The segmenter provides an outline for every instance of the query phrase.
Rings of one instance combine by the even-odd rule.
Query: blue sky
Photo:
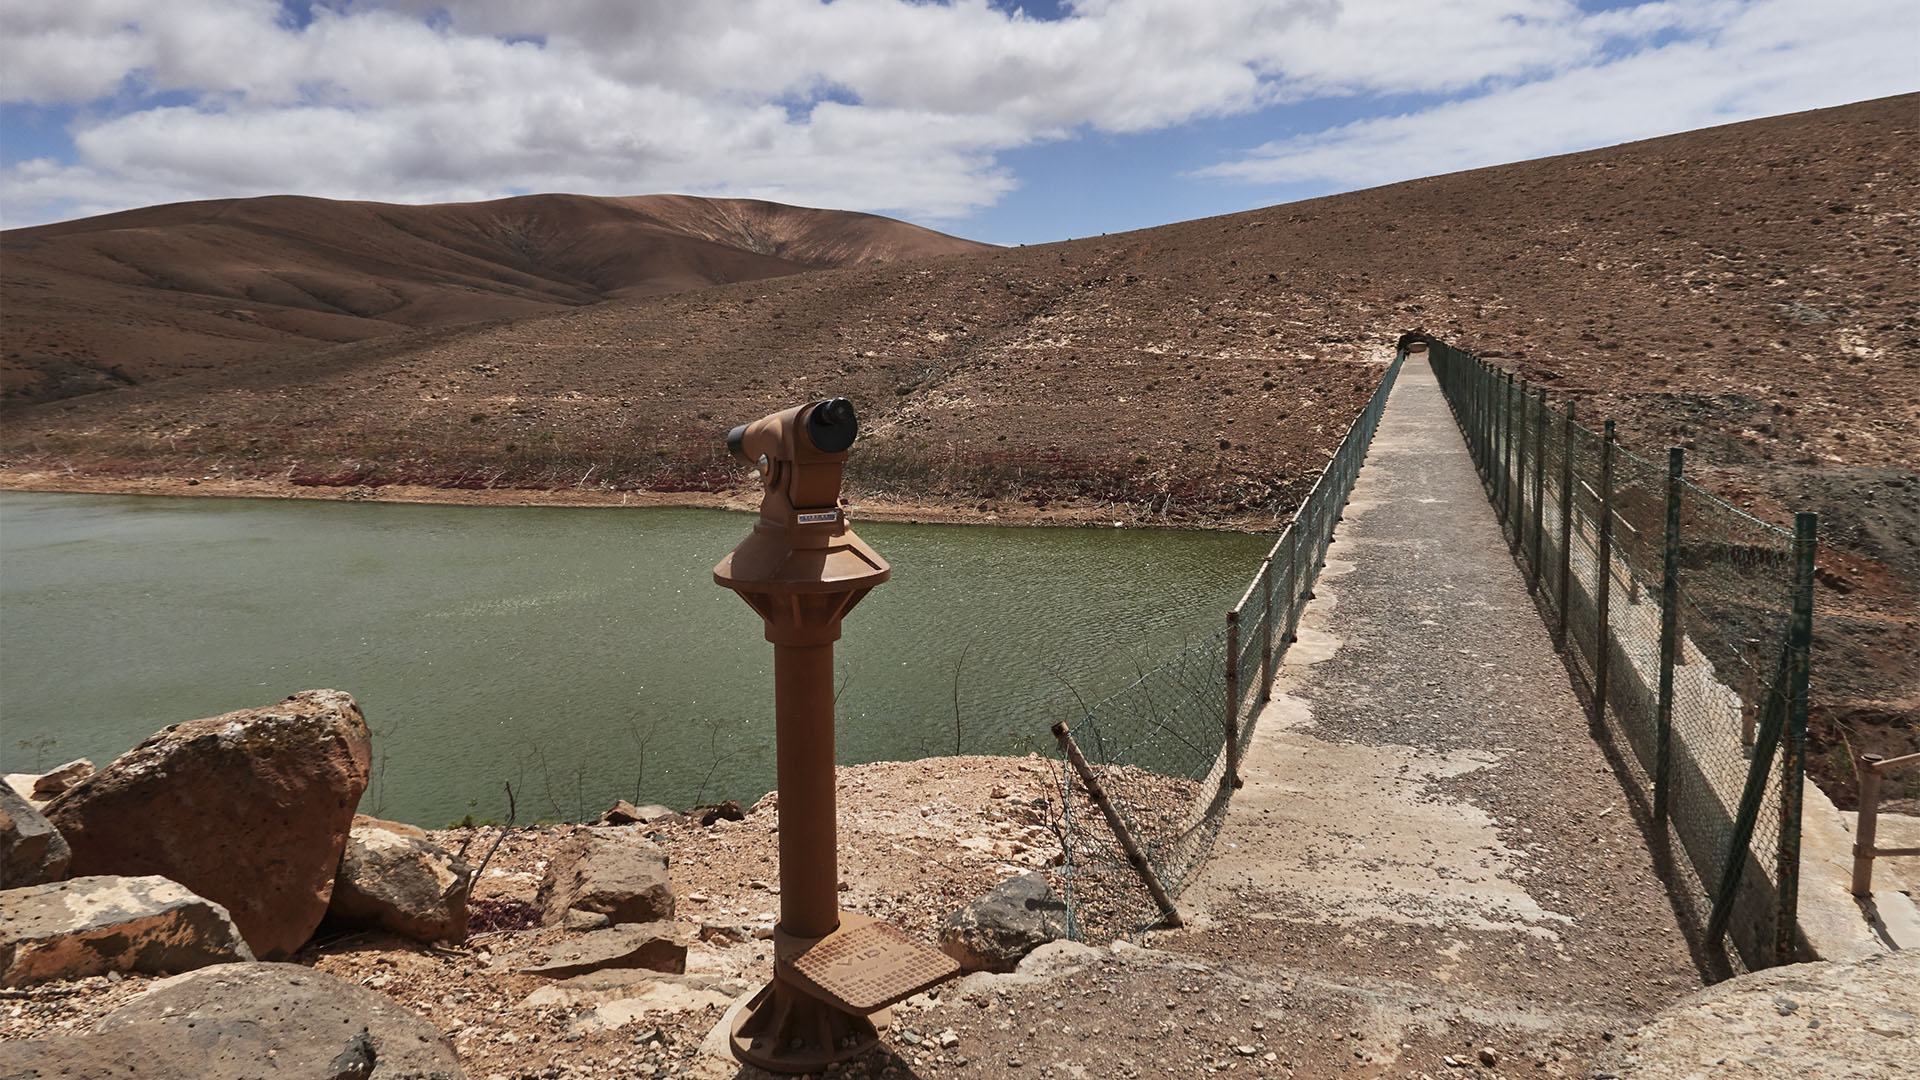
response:
[[[995,243],[1034,243],[1160,224],[1406,179],[1916,90],[1910,54],[1920,41],[1920,7],[1909,0],[1664,0],[1645,4],[1567,0],[1073,0],[1033,3],[771,0],[455,0],[179,0],[10,0],[0,11],[0,222],[11,228],[161,202],[280,193],[401,202],[465,201],[547,190],[612,195],[673,191],[872,211]]]

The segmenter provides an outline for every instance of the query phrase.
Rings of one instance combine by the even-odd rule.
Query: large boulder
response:
[[[1042,874],[1030,873],[1005,880],[977,900],[949,916],[941,931],[941,948],[967,971],[1012,972],[1022,958],[1044,943],[1068,937],[1067,910]]]
[[[9,785],[0,783],[0,889],[14,889],[58,880],[66,875],[70,864],[70,847],[56,827],[25,798]]]
[[[1631,1035],[1609,1042],[1591,1063],[1589,1076],[1597,1080],[1692,1080],[1703,1077],[1909,1078],[1920,1074],[1920,951],[1900,950],[1853,960],[1787,964],[1731,978],[1673,1002]]]
[[[468,897],[471,869],[467,863],[427,840],[417,828],[361,816],[355,818],[341,860],[327,914],[329,922],[380,929],[421,941],[464,940],[468,931]]]
[[[0,1043],[0,1075],[27,1077],[114,1077],[136,1075],[147,1080],[257,1080],[268,1075],[326,1080],[464,1080],[465,1074],[449,1041],[429,1023],[378,993],[330,975],[292,964],[248,963],[209,968],[160,982],[98,1023],[91,1034]]]
[[[0,892],[0,985],[12,987],[59,979],[76,979],[118,970],[168,974],[224,963],[255,959],[224,909],[171,881],[157,876],[133,877],[90,876]]]
[[[351,696],[333,689],[302,692],[273,705],[167,727],[50,802],[44,812],[73,847],[72,874],[162,875],[225,907],[256,954],[268,959],[287,956],[303,944],[325,915],[355,807],[368,782],[371,733]]]
[[[563,925],[570,909],[604,915],[613,923],[642,923],[673,919],[676,901],[668,878],[668,858],[663,850],[632,830],[617,828],[590,828],[574,835],[558,848],[540,885],[536,900],[547,926]]]

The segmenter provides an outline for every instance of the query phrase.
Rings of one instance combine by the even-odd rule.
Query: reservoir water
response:
[[[730,798],[750,802],[773,786],[771,655],[758,619],[736,596],[711,583],[711,567],[749,531],[751,516],[718,511],[445,507],[370,503],[0,493],[0,767],[30,772],[84,755],[101,765],[164,725],[272,702],[301,689],[338,688],[357,697],[375,733],[375,779],[361,810],[434,827],[462,817],[505,818],[504,782],[513,782],[520,820],[590,818],[618,798],[683,807]],[[943,754],[1050,751],[1049,725],[1115,690],[1193,637],[1214,632],[1254,571],[1272,538],[1228,533],[900,525],[858,521],[855,529],[893,563],[894,575],[849,615],[837,653],[839,761],[846,764]]]

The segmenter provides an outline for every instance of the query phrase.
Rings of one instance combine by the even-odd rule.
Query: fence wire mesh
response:
[[[1226,616],[1224,625],[1092,707],[1076,724],[1055,727],[1063,758],[1056,773],[1066,864],[1060,879],[1074,938],[1097,942],[1136,936],[1169,916],[1159,897],[1175,897],[1212,846],[1238,781],[1238,764],[1252,736],[1254,718],[1270,692],[1270,677],[1290,644],[1336,525],[1406,355],[1401,349],[1307,496],[1256,571],[1241,601]]]
[[[1730,932],[1742,963],[1757,966],[1793,960],[1797,912],[1800,801],[1803,772],[1814,520],[1802,514],[1793,533],[1753,518],[1685,480],[1677,450],[1665,466],[1637,457],[1614,442],[1610,423],[1600,434],[1574,421],[1572,403],[1552,409],[1537,389],[1445,344],[1431,343],[1429,356],[1519,558],[1538,585],[1537,595],[1593,705],[1652,809],[1660,846],[1678,839],[1675,890],[1712,942]]]

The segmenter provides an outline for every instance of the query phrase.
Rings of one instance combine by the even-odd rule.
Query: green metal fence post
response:
[[[1286,623],[1285,643],[1290,644],[1297,639],[1298,609],[1298,530],[1296,521],[1282,534],[1288,550],[1286,579],[1287,589],[1284,616]]]
[[[1498,482],[1499,432],[1500,416],[1497,391],[1500,381],[1497,374],[1488,367],[1485,379],[1485,392],[1488,417],[1486,436],[1484,475],[1490,498],[1497,489]],[[1495,508],[1498,513],[1497,502]]]
[[[1513,525],[1515,546],[1521,534],[1519,496],[1524,474],[1524,387],[1514,374],[1508,373],[1506,395],[1510,403],[1507,436],[1509,466],[1504,476],[1507,481],[1505,516]]]
[[[1239,638],[1239,610],[1230,610],[1227,614],[1227,647],[1225,667],[1226,699],[1225,722],[1225,770],[1222,780],[1223,787],[1240,788],[1238,719],[1240,700],[1238,670]]]
[[[1473,366],[1462,364],[1462,393],[1467,406],[1469,423],[1465,427],[1469,452],[1477,471],[1484,475],[1480,453],[1480,436],[1481,412],[1479,399],[1480,383]]]
[[[1496,444],[1498,413],[1494,390],[1496,379],[1490,366],[1481,364],[1482,406],[1486,413],[1483,426],[1482,443],[1482,473],[1484,481],[1490,486],[1495,478],[1494,448]]]
[[[1517,537],[1518,531],[1517,483],[1523,464],[1521,458],[1524,448],[1519,426],[1523,420],[1521,403],[1523,391],[1515,374],[1508,372],[1506,380],[1506,400],[1508,404],[1508,416],[1506,436],[1508,465],[1503,474],[1505,489],[1506,517],[1513,525]]]
[[[1774,962],[1791,963],[1797,954],[1797,899],[1800,867],[1801,817],[1805,765],[1814,577],[1818,515],[1809,511],[1796,514],[1793,548],[1794,570],[1792,620],[1788,633],[1788,709],[1785,752],[1782,757],[1780,841],[1778,847],[1778,906],[1775,923]]]
[[[1512,403],[1508,434],[1510,467],[1508,472],[1507,515],[1513,530],[1510,540],[1510,550],[1517,556],[1524,548],[1524,491],[1526,464],[1526,410],[1527,394],[1525,380],[1511,373],[1508,378],[1508,393]]]
[[[1484,482],[1490,482],[1493,475],[1488,453],[1493,420],[1491,405],[1492,399],[1490,374],[1484,362],[1476,360],[1474,367],[1476,382],[1476,405],[1480,413],[1476,441],[1476,463]]]
[[[1504,524],[1512,519],[1508,499],[1511,488],[1511,480],[1513,441],[1513,414],[1512,401],[1513,377],[1511,373],[1502,373],[1498,385],[1501,425],[1498,450],[1499,470],[1496,491],[1500,519]]]
[[[1615,422],[1610,419],[1604,422],[1599,498],[1600,510],[1598,529],[1596,585],[1596,652],[1594,660],[1594,725],[1604,724],[1608,694],[1611,631],[1609,607],[1611,576],[1612,498],[1612,480],[1615,445]]]
[[[1724,857],[1719,881],[1713,892],[1714,901],[1705,931],[1705,945],[1710,948],[1717,945],[1726,930],[1746,865],[1760,804],[1763,798],[1788,710],[1780,692],[1789,666],[1789,643],[1783,643],[1778,664],[1763,689],[1763,704],[1748,772],[1730,835],[1723,843]]]
[[[1470,442],[1476,470],[1484,479],[1490,475],[1484,456],[1486,417],[1485,401],[1486,397],[1484,373],[1477,360],[1467,368],[1468,387],[1474,420]]]
[[[1562,450],[1561,455],[1560,490],[1561,513],[1559,535],[1558,593],[1557,599],[1558,635],[1563,648],[1568,640],[1571,563],[1571,531],[1574,496],[1573,482],[1572,431],[1574,425],[1575,403],[1570,399],[1565,405],[1561,427]]]
[[[1532,548],[1530,566],[1532,584],[1537,590],[1542,574],[1542,539],[1545,457],[1545,432],[1548,415],[1546,404],[1546,387],[1539,387],[1533,412],[1534,420],[1534,461],[1531,522],[1532,534]]]
[[[1273,594],[1272,553],[1262,563],[1259,577],[1263,603],[1261,628],[1262,642],[1262,683],[1257,700],[1263,702],[1268,701],[1275,675],[1275,658],[1273,624],[1274,619]]]
[[[1666,491],[1666,514],[1662,569],[1661,620],[1658,693],[1656,709],[1656,762],[1654,776],[1653,815],[1656,822],[1666,821],[1669,801],[1674,670],[1677,650],[1679,591],[1678,573],[1681,519],[1682,478],[1684,450],[1670,447]]]

